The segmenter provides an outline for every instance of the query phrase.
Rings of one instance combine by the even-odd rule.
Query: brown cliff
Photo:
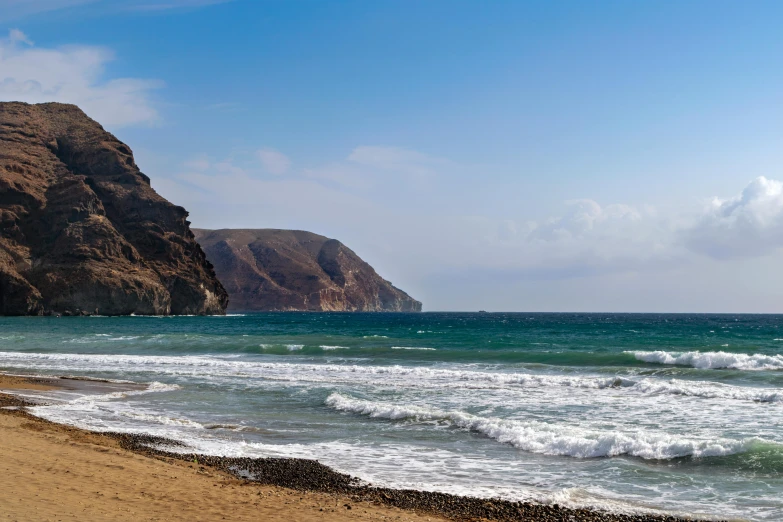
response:
[[[32,315],[46,313],[119,315],[130,314],[223,314],[227,305],[227,295],[190,230],[186,210],[165,200],[150,187],[149,178],[138,169],[130,149],[73,105],[50,103],[35,105],[11,102],[0,104],[0,315]]]
[[[395,311],[414,312],[421,311],[421,304],[379,276],[372,267],[339,241],[305,231],[266,229],[245,230],[239,229],[207,230],[194,229],[194,232],[230,296],[230,309],[243,311],[276,310],[337,311]]]

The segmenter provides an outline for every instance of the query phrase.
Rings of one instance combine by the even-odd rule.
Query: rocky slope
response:
[[[230,309],[243,311],[262,310],[355,311],[421,311],[421,304],[379,276],[372,267],[339,241],[305,231],[266,229],[245,230],[237,229],[209,230],[194,229],[194,233],[230,295]]]
[[[190,230],[186,210],[165,200],[151,188],[149,178],[137,168],[131,150],[75,106],[52,103],[33,105],[13,102],[0,103],[0,315],[35,315],[45,313],[118,315],[127,314],[223,314],[227,305],[227,295]]]

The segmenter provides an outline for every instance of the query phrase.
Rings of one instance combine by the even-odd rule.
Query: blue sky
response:
[[[755,1],[563,2],[233,0],[0,0],[0,100],[75,102],[133,148],[137,162],[163,196],[189,209],[195,227],[302,228],[343,240],[393,282],[422,300],[428,310],[721,311],[783,312],[783,280],[778,276],[783,238],[783,88],[783,3]]]

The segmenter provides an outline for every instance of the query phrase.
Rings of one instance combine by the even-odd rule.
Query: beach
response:
[[[154,443],[167,442],[151,436],[113,433],[97,433],[36,418],[25,411],[32,403],[12,393],[27,390],[48,391],[58,387],[57,378],[29,378],[0,374],[0,496],[5,520],[295,520],[302,521],[383,520],[406,521],[463,520],[552,520],[642,522],[677,522],[682,519],[644,515],[622,515],[490,499],[480,499],[433,493],[368,487],[315,462],[298,459],[224,459],[201,455],[181,455],[153,449]],[[265,481],[287,483],[294,487],[281,487]],[[251,481],[244,477],[249,473],[258,473]]]
[[[310,521],[375,520],[423,521],[439,518],[365,502],[355,502],[349,497],[255,484],[240,480],[216,469],[182,461],[154,459],[121,448],[115,438],[39,420],[18,410],[1,409],[0,418],[0,499],[2,520],[26,521],[71,520],[290,520]],[[0,390],[52,389],[41,381],[0,375]],[[21,403],[12,396],[0,394],[0,405],[12,407]]]
[[[5,413],[27,416],[27,422],[101,434],[113,447],[168,465],[193,464],[255,485],[338,497],[337,506],[358,503],[455,520],[561,520],[652,520],[675,519],[768,521],[781,520],[783,396],[780,389],[779,318],[771,316],[674,316],[519,314],[242,314],[223,317],[156,317],[0,318],[0,372],[24,377],[5,378],[5,391],[35,405]]]

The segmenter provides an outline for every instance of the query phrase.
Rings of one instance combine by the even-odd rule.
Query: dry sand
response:
[[[0,409],[0,521],[79,521],[148,520],[173,521],[181,520],[328,521],[375,520],[404,521],[444,520],[432,515],[421,515],[391,507],[353,501],[348,497],[330,494],[302,492],[271,486],[264,486],[241,481],[215,470],[179,461],[169,462],[136,454],[119,448],[117,441],[108,437],[39,420],[19,411]],[[0,375],[0,389],[47,389],[52,383]]]

